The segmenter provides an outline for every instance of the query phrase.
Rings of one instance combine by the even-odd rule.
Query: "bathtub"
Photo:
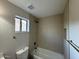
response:
[[[51,51],[41,48],[39,48],[33,52],[34,56],[34,59],[64,59],[64,56],[61,54]]]

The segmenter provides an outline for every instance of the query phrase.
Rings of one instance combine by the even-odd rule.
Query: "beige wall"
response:
[[[16,15],[24,17],[28,16],[26,17],[30,17],[30,14],[26,12],[18,7],[17,7],[14,5],[10,3],[6,0],[0,0],[0,52],[3,52],[10,55],[12,58],[9,59],[16,59],[14,58],[14,54],[17,48],[18,49],[24,48],[24,47],[29,45],[29,39],[30,41],[29,37],[29,33],[15,33],[14,30],[14,19]],[[16,36],[16,40],[12,38],[14,37],[12,36]],[[31,16],[34,18],[32,19],[31,17],[30,20],[32,20],[36,17]],[[34,32],[33,36],[35,34]],[[32,38],[36,39],[33,37],[32,37]]]
[[[32,53],[34,49],[34,42],[38,41],[37,40],[37,36],[38,28],[38,23],[35,22],[35,20],[39,20],[38,19],[32,16],[30,16],[30,33],[29,40],[30,38],[29,45],[31,54]]]
[[[43,18],[42,17],[39,21],[38,35],[38,43],[39,47],[43,48],[57,52],[62,53],[63,53],[63,33],[64,29],[63,22],[63,15],[58,15],[54,16],[51,16]]]

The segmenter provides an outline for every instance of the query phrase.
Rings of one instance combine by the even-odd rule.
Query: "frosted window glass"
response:
[[[27,25],[27,32],[29,32],[30,28],[29,30],[30,23],[28,19],[27,22],[28,20]]]
[[[16,18],[15,19],[15,32],[20,32],[20,19]]]
[[[26,29],[27,25],[26,27],[27,23],[26,20],[21,20],[22,22],[22,32],[26,32],[26,31],[27,27]]]

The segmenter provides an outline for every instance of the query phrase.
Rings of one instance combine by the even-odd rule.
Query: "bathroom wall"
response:
[[[51,16],[43,18],[42,17],[39,21],[38,27],[39,25],[38,30],[38,46],[42,48],[43,48],[54,51],[59,53],[63,53],[63,45],[64,47],[63,43],[64,41],[63,34],[64,30],[63,21],[63,15],[54,15],[56,16]]]
[[[68,1],[65,8],[64,15],[64,53],[65,59],[69,59],[70,57],[70,46],[68,42],[65,40],[69,40],[69,1]]]
[[[35,22],[38,21],[38,18],[36,18],[32,16],[30,16],[30,36],[29,37],[30,41],[29,41],[30,53],[32,53],[34,49],[34,42],[37,42],[37,38],[38,34],[37,35],[38,31],[38,23]]]
[[[69,0],[69,3],[67,5],[66,9],[65,9],[65,23],[64,24],[65,24],[64,28],[66,28],[67,29],[67,36],[66,36],[66,39],[72,40],[74,43],[79,46],[79,8],[78,5],[79,5],[79,0]],[[79,59],[79,53],[70,45],[66,41],[66,44],[65,44],[65,59]],[[69,4],[69,5],[68,5]]]
[[[20,8],[8,2],[8,0],[0,0],[0,52],[3,52],[11,56],[11,58],[9,59],[16,59],[14,58],[15,54],[14,56],[16,49],[18,49],[25,48],[23,47],[30,45],[28,44],[29,42],[27,41],[31,40],[29,38],[29,33],[15,33],[14,28],[14,19],[16,15],[24,17],[28,16],[26,17],[32,16],[34,20],[35,17],[34,17]],[[16,39],[13,39],[13,36],[16,36]]]
[[[79,0],[69,0],[69,34],[70,38],[75,44],[79,46]],[[79,59],[79,54],[70,44],[70,59]]]

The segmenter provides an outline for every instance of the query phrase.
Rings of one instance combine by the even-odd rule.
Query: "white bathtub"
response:
[[[45,49],[39,48],[38,48],[36,53],[34,50],[34,59],[64,59],[64,56],[61,54],[51,51]]]

